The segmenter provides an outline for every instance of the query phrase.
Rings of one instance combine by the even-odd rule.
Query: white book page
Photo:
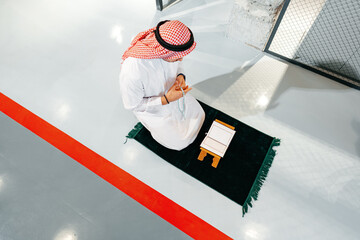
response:
[[[235,131],[225,126],[224,125],[214,121],[209,131],[207,136],[214,139],[219,142],[223,144],[228,146],[229,145],[232,138],[235,133]]]
[[[223,157],[224,154],[227,148],[227,146],[220,143],[211,138],[207,137],[206,137],[202,143],[201,146],[206,149],[212,152],[221,157]]]
[[[225,126],[224,125],[214,121],[210,128],[208,133],[204,140],[203,141],[200,146],[206,149],[211,152],[212,152],[221,157],[223,157],[235,133],[235,131]]]

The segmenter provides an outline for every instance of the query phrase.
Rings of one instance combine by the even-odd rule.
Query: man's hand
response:
[[[180,90],[180,88],[178,87],[180,87],[184,90],[188,88],[188,86],[187,86],[183,75],[178,75],[180,76],[177,76],[175,84],[176,82],[177,86],[176,90]]]
[[[166,95],[166,99],[167,98],[169,102],[172,102],[177,100],[183,97],[182,92],[179,86],[184,86],[183,89],[185,94],[191,90],[193,88],[188,87],[185,82],[186,81],[183,81],[183,85],[179,85],[179,84],[178,80],[176,80],[172,87],[169,90]],[[162,98],[162,103],[163,105],[167,104],[167,103],[164,96]],[[181,76],[179,76],[177,79],[180,77],[184,78]]]

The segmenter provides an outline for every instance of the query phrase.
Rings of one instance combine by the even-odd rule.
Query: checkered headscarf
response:
[[[160,37],[165,43],[160,44],[158,40],[155,34],[157,27],[152,28],[146,31],[140,33],[132,40],[131,45],[125,52],[122,57],[124,61],[127,57],[131,57],[143,59],[153,59],[162,58],[167,60],[171,60],[181,58],[193,51],[196,45],[195,40],[189,48],[183,51],[173,51],[168,49],[163,46],[168,45],[176,47],[176,45],[183,45],[191,42],[192,34],[190,30],[184,24],[177,20],[169,21],[160,22],[158,26]]]

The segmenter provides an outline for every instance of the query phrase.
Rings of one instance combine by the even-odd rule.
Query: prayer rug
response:
[[[275,151],[272,147],[280,145],[280,139],[274,138],[263,133],[233,118],[228,115],[205,104],[199,101],[206,114],[204,123],[197,137],[193,143],[181,151],[171,150],[164,147],[155,141],[148,130],[139,122],[128,134],[127,138],[133,138],[171,164],[229,198],[242,206],[243,216],[248,210],[248,206],[252,207],[252,201],[257,200],[260,189],[268,173],[275,155]],[[220,161],[216,169],[211,166],[213,157],[209,154],[201,161],[197,159],[200,152],[200,145],[215,118],[234,127],[236,132],[224,156]]]

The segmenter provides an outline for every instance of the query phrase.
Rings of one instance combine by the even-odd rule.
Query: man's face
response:
[[[177,59],[169,59],[171,60],[167,59],[162,59],[168,62],[172,62],[181,61],[183,60],[183,58],[179,58]]]

